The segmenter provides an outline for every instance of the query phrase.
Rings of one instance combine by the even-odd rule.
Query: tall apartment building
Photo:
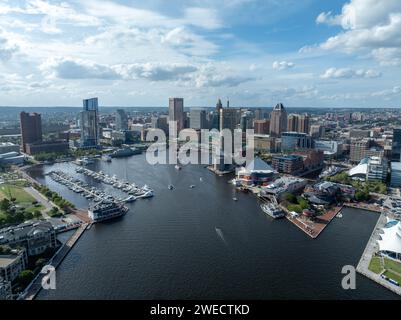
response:
[[[37,113],[32,113],[20,112],[20,122],[21,132],[22,144],[21,142],[23,152],[27,152],[27,144],[31,143],[42,142],[42,128],[41,115]]]
[[[283,132],[281,136],[281,149],[283,152],[287,151],[291,151],[299,149],[308,149],[313,148],[313,141],[311,137],[305,133],[295,132]]]
[[[270,129],[270,120],[264,119],[266,120],[254,120],[254,133],[257,134],[268,134]]]
[[[380,146],[376,144],[373,140],[369,139],[354,139],[351,141],[350,148],[350,161],[356,163],[367,157],[383,157],[384,155],[384,149]]]
[[[288,114],[287,125],[287,131],[290,132],[299,132],[299,119],[298,115],[294,114],[290,114],[289,116]]]
[[[275,137],[280,137],[282,133],[287,131],[287,113],[283,104],[279,102],[274,108],[271,114],[270,127],[270,134]]]
[[[401,128],[394,128],[393,131],[392,150],[392,162],[401,162]]]
[[[168,135],[168,116],[162,115],[158,117],[152,117],[151,120],[151,128],[163,130],[166,135]]]
[[[206,110],[199,108],[192,108],[190,112],[190,128],[197,130],[205,129],[208,127],[206,115]]]
[[[272,166],[277,172],[291,174],[295,173],[303,169],[303,157],[301,156],[294,155],[290,155],[288,156],[276,156],[272,158]]]
[[[80,118],[81,140],[81,147],[97,147],[99,144],[99,137],[100,133],[99,128],[98,100],[99,98],[92,98],[83,100],[83,111],[80,112]]]
[[[312,138],[320,138],[324,136],[325,132],[325,127],[322,125],[315,124],[310,126],[309,134],[310,134]]]
[[[177,123],[177,132],[180,132],[183,128],[184,130],[184,99],[182,98],[169,98],[169,121],[176,121]]]
[[[240,110],[235,108],[222,108],[221,110],[220,108],[220,113],[219,118],[220,122],[219,126],[220,130],[227,129],[231,129],[229,130],[233,131],[238,128],[238,125],[240,121]]]
[[[115,129],[118,131],[123,131],[128,130],[128,117],[124,109],[118,109],[116,110],[115,119]]]
[[[298,131],[300,132],[309,134],[310,126],[310,119],[309,115],[305,114],[301,115],[300,115],[298,119]]]

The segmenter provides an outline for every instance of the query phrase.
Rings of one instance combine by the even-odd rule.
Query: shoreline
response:
[[[392,284],[386,280],[381,277],[380,275],[373,272],[369,269],[370,262],[373,257],[373,255],[377,252],[376,248],[377,244],[376,244],[380,229],[382,229],[386,223],[386,217],[385,213],[381,213],[375,226],[360,259],[357,266],[356,271],[360,274],[364,276],[382,286],[400,296],[401,296],[401,287]]]

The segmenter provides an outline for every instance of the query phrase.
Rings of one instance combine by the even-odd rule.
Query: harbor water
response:
[[[179,171],[172,165],[148,165],[144,155],[137,155],[129,158],[114,159],[111,163],[99,160],[87,168],[98,171],[135,183],[140,186],[146,184],[155,191],[155,198],[141,199],[126,205],[131,209],[124,217],[105,223],[96,224],[84,234],[57,270],[57,289],[48,291],[42,290],[36,299],[399,299],[396,295],[358,274],[355,290],[344,290],[341,285],[343,265],[356,266],[378,218],[378,214],[352,209],[344,209],[342,218],[336,218],[315,241],[285,219],[274,220],[263,213],[255,196],[235,191],[232,185],[228,184],[229,177],[218,177],[203,166],[185,166]],[[92,178],[75,172],[76,164],[63,163],[33,168],[30,173],[34,178],[47,185],[80,208],[87,208],[88,200],[52,180],[46,173],[55,170],[61,170],[112,194],[121,195],[112,186],[97,182]],[[167,188],[170,184],[175,187],[171,190]]]

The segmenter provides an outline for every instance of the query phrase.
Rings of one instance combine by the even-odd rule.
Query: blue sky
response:
[[[219,98],[229,98],[233,106],[256,107],[270,107],[281,101],[289,107],[401,107],[401,0],[332,0],[328,1],[312,0],[150,0],[146,1],[114,0],[57,1],[33,0],[0,0],[0,105],[23,105],[50,106],[65,105],[80,106],[83,98],[98,96],[101,105],[117,106],[165,106],[170,96],[184,97],[186,106],[213,106]]]

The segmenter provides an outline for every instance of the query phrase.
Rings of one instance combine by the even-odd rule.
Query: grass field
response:
[[[397,274],[394,274],[396,273],[390,271],[386,271],[385,273],[384,271],[384,275],[391,279],[397,281],[400,285],[401,283],[401,275]]]
[[[380,274],[382,271],[383,270],[381,266],[380,259],[379,257],[373,257],[370,262],[369,266],[369,270],[377,274]]]
[[[393,260],[384,257],[384,261],[385,269],[384,275],[398,282],[399,283],[401,283],[401,262],[397,262]],[[381,267],[380,258],[378,257],[373,257],[371,261],[368,269],[377,274],[380,274],[383,270],[382,265]]]
[[[15,198],[17,203],[31,203],[36,200],[22,188],[23,187],[7,184],[2,184],[0,187],[0,200],[6,198],[10,200],[10,197]]]

